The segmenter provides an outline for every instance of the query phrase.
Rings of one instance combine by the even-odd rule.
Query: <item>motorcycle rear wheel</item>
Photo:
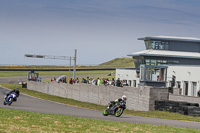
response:
[[[115,113],[116,118],[117,117],[120,117],[122,114],[124,110],[123,108],[118,108]]]
[[[105,109],[103,113],[104,116],[108,116],[107,109]]]
[[[3,104],[6,105],[6,102],[5,99]]]

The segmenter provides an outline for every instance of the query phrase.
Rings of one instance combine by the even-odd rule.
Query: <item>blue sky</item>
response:
[[[74,56],[74,49],[77,49],[78,53],[78,59],[77,64],[99,64],[113,59],[119,57],[126,57],[127,54],[145,49],[143,41],[137,40],[137,38],[148,36],[166,35],[171,36],[199,37],[200,28],[200,12],[199,8],[200,2],[199,0],[12,0],[0,0],[0,64],[50,65],[69,65],[69,61],[57,60],[48,60],[42,59],[24,58],[24,54],[39,54],[46,55],[69,56]]]

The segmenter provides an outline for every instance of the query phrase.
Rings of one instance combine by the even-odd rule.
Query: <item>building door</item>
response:
[[[130,79],[128,85],[131,86],[132,86],[132,83]]]
[[[187,95],[188,95],[188,82],[185,81],[184,84],[184,94]]]
[[[136,87],[136,80],[133,80],[133,87]]]
[[[192,94],[193,92],[192,96],[197,96],[197,83],[196,82],[192,82]]]

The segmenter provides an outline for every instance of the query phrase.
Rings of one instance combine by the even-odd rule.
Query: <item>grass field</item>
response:
[[[82,102],[71,99],[64,98],[56,96],[54,96],[38,92],[22,88],[20,85],[6,84],[0,84],[3,86],[7,88],[13,89],[17,87],[20,89],[20,92],[36,97],[57,102],[69,105],[72,105],[89,109],[97,110],[102,111],[107,107],[105,106],[97,105],[95,104]],[[141,111],[125,110],[124,113],[125,114],[139,116],[149,117],[158,118],[167,119],[178,120],[187,121],[196,122],[200,122],[200,117],[196,117],[181,115],[177,113],[172,113],[161,111]]]
[[[36,133],[40,132],[40,133],[44,132],[45,133],[49,132],[54,133],[59,132],[68,133],[70,132],[87,133],[91,132],[96,133],[113,132],[128,133],[163,133],[167,132],[174,133],[196,133],[200,132],[200,130],[194,129],[183,128],[164,126],[155,125],[141,124],[134,124],[122,122],[117,122],[100,120],[84,118],[60,115],[50,114],[37,113],[25,111],[10,109],[6,109],[0,108],[0,132],[4,132],[9,133],[11,132],[16,133],[24,133],[22,132]]]
[[[11,77],[22,76],[26,76],[28,75],[28,71],[0,71],[0,77]],[[107,71],[109,70],[101,71],[103,70],[100,70],[96,71],[76,71],[76,75],[87,75],[102,74],[108,74],[110,73],[115,74],[115,70],[111,70]],[[67,75],[70,73],[67,71],[37,71],[39,72],[35,71],[37,73],[39,73],[39,76],[48,75]],[[73,75],[73,71],[71,71],[71,75]]]

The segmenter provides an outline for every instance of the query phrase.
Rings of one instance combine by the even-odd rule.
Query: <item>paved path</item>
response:
[[[165,125],[179,127],[183,127],[200,129],[200,123],[194,122],[188,122],[172,120],[154,118],[126,115],[122,115],[122,116],[118,118],[114,116],[108,116],[106,117],[102,115],[103,111],[98,111],[71,106],[66,105],[53,102],[36,98],[22,94],[19,97],[17,102],[14,102],[11,106],[3,105],[3,102],[4,96],[9,90],[0,87],[0,107],[4,108],[15,109],[24,110],[28,111],[45,113],[56,114],[61,114],[65,115],[81,117],[88,118],[92,118],[104,120],[116,121],[120,121],[132,123],[141,123],[146,124],[161,125]]]

